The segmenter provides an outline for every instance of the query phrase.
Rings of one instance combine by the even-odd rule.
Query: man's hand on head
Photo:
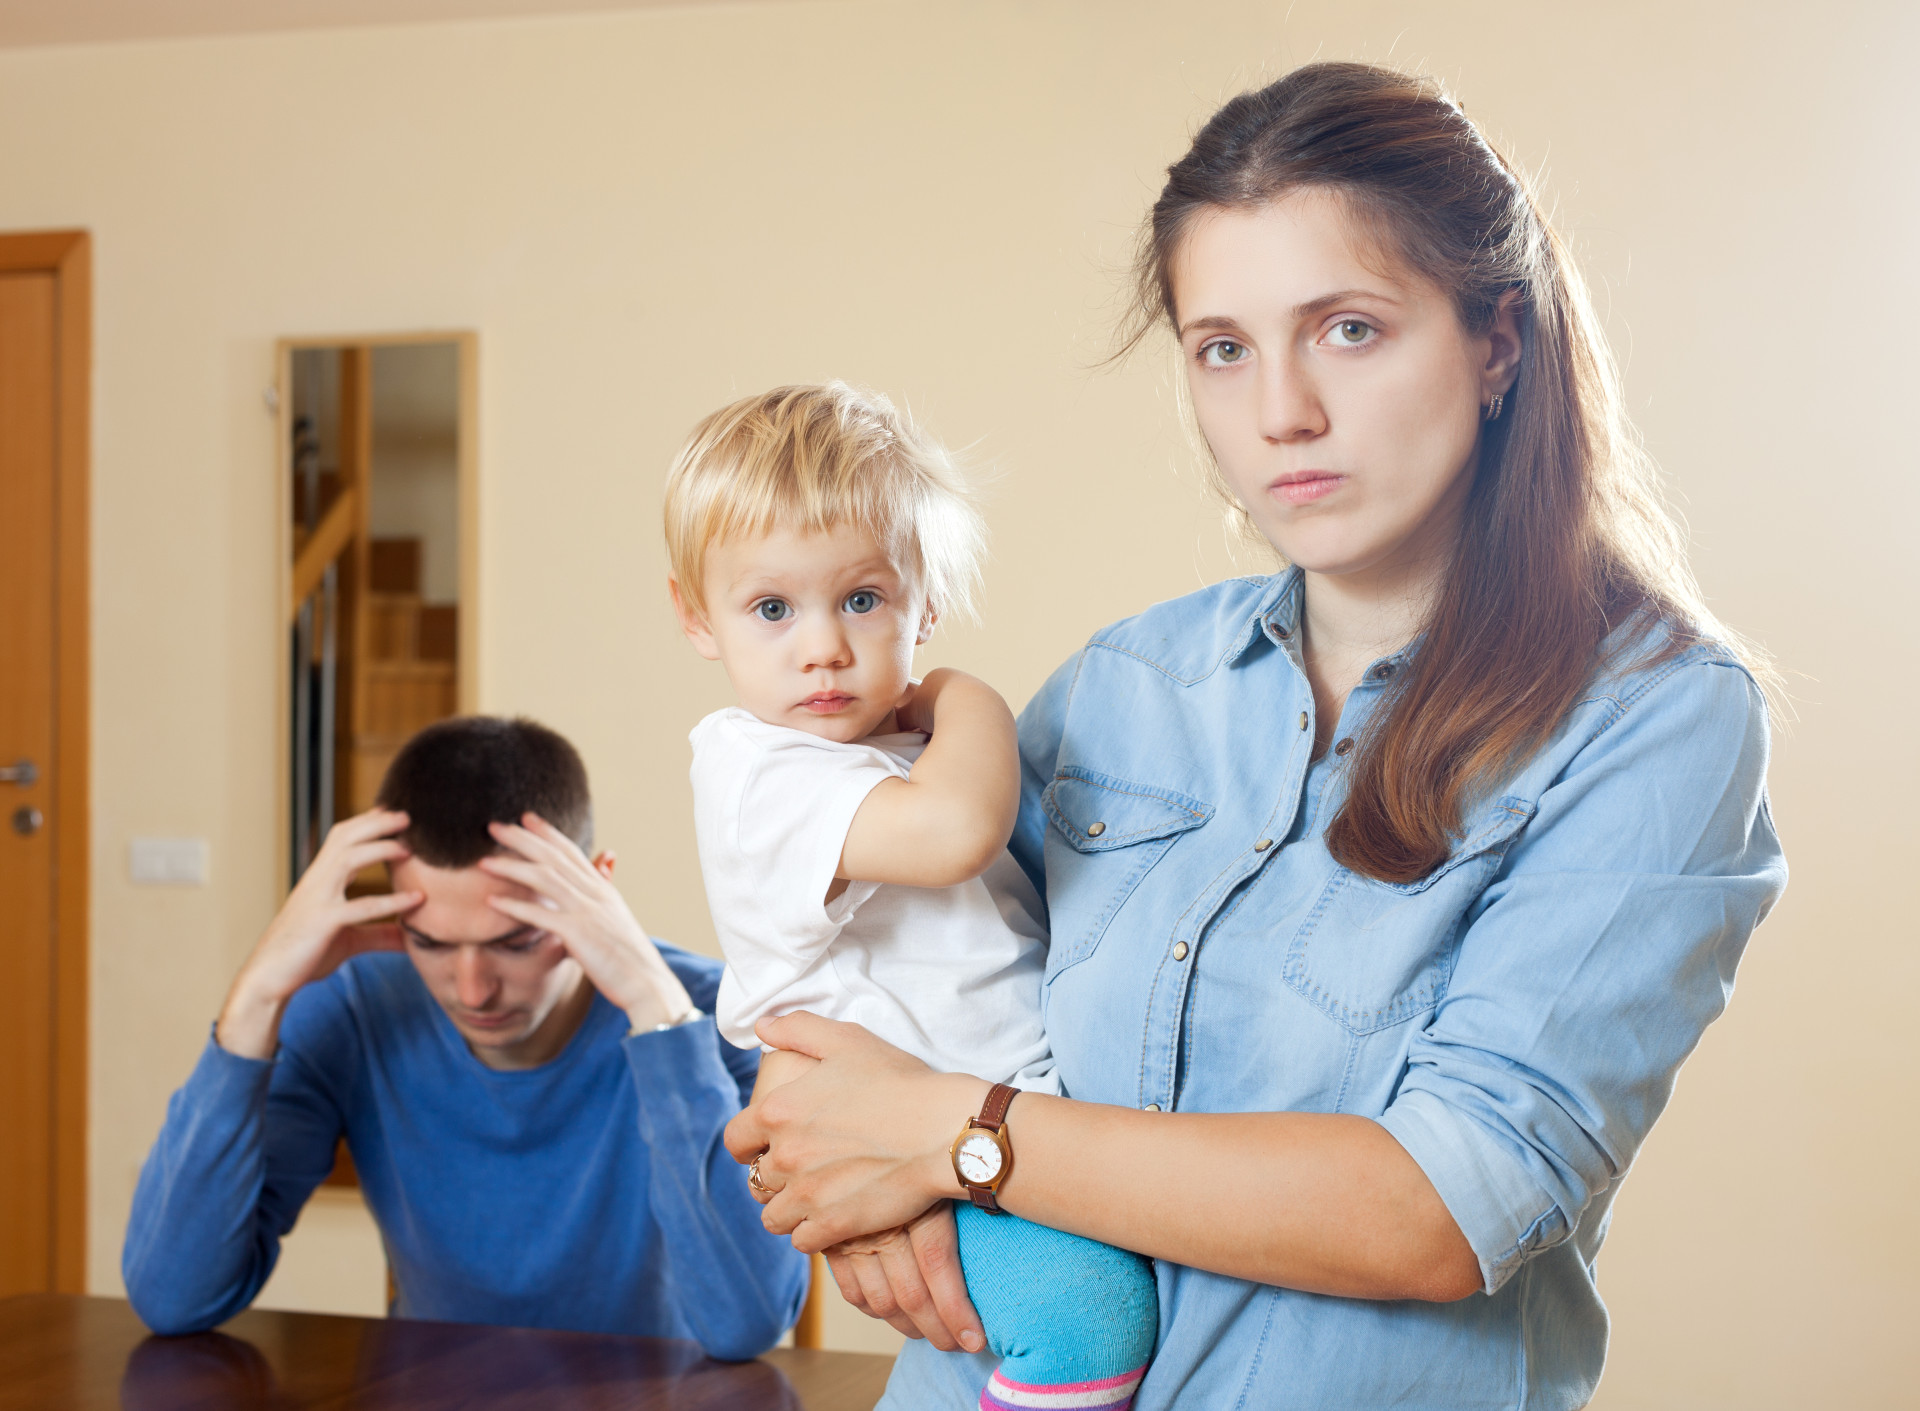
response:
[[[394,836],[407,826],[408,815],[376,808],[336,824],[242,968],[225,1001],[216,1028],[217,1042],[228,1052],[247,1058],[271,1059],[277,1047],[277,1032],[286,1002],[302,986],[325,977],[353,955],[372,950],[401,950],[404,946],[394,919],[421,904],[421,893],[405,891],[349,899],[345,891],[355,875],[368,866],[396,862],[409,856],[409,849]]]
[[[545,931],[559,939],[601,995],[626,1012],[635,1032],[645,1032],[686,1018],[697,1010],[683,984],[672,972],[611,881],[614,857],[605,851],[590,860],[575,841],[536,814],[527,813],[520,824],[493,823],[489,830],[504,852],[482,860],[477,866],[494,876],[519,884],[535,895],[531,899],[489,895],[488,904],[511,919]]]

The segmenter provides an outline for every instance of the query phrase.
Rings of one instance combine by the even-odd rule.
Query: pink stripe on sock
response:
[[[1147,1364],[1142,1364],[1138,1369],[1112,1377],[1086,1381],[1049,1384],[1028,1384],[1019,1382],[1007,1377],[998,1369],[993,1374],[993,1380],[1012,1390],[1038,1392],[1069,1392],[1092,1391],[1138,1384],[1143,1379]]]

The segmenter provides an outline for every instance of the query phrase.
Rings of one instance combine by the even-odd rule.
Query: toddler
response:
[[[940,1070],[977,1074],[1019,1090],[1059,1092],[1039,1004],[1046,941],[1040,898],[1006,847],[1018,808],[1019,764],[1013,718],[998,694],[974,678],[943,669],[914,684],[911,663],[940,615],[965,612],[983,543],[982,525],[951,462],[883,398],[839,384],[780,388],[721,409],[699,425],[669,474],[665,511],[673,598],[686,634],[702,655],[722,662],[741,704],[706,717],[692,732],[696,832],[708,897],[727,964],[715,1010],[721,1033],[738,1047],[754,1046],[758,1019],[799,1010],[856,1023]],[[962,1267],[991,1349],[1001,1360],[981,1397],[985,1411],[1032,1407],[1127,1408],[1153,1349],[1158,1304],[1149,1260],[998,1211],[992,1192],[1008,1167],[989,1128],[956,1145],[956,1168],[977,1194],[956,1207]],[[1012,1093],[995,1088],[988,1120],[1003,1119]]]

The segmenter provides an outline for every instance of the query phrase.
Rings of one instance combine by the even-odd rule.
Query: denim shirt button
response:
[[[1150,1103],[1145,1106],[1143,1110],[1149,1112],[1158,1112],[1162,1110],[1158,1103]]]
[[[1298,728],[1304,730],[1308,728],[1309,722],[1309,717],[1307,712],[1303,711],[1299,713],[1298,722]]]
[[[1252,849],[1257,853],[1262,853],[1269,849],[1272,845],[1272,839],[1263,837],[1255,842]]]
[[[1354,746],[1353,738],[1349,737],[1340,741],[1335,745],[1334,753],[1339,756],[1344,756],[1350,752]]]
[[[1105,832],[1106,826],[1104,822],[1097,821],[1089,825],[1086,831],[1089,837],[1099,837]]]
[[[1175,944],[1172,950],[1173,959],[1177,962],[1185,959],[1189,952],[1188,944],[1183,941]]]

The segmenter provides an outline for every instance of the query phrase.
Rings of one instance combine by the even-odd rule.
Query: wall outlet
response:
[[[207,840],[199,838],[134,838],[129,849],[131,879],[135,884],[154,885],[204,885],[208,883],[210,850]]]

